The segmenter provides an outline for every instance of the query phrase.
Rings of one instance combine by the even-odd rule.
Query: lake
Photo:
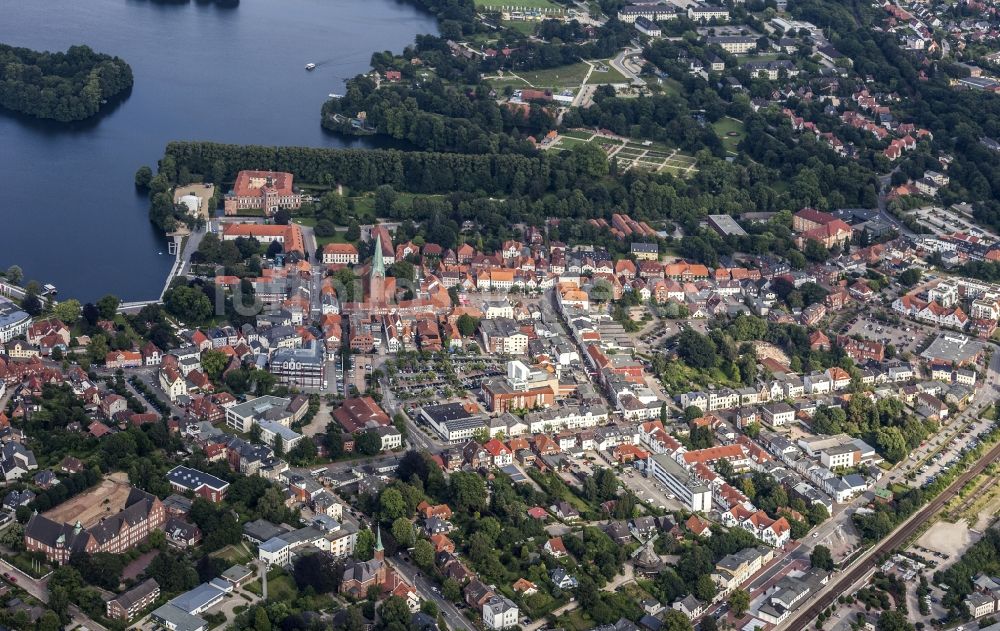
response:
[[[64,50],[73,44],[86,44],[100,52],[120,56],[131,65],[136,82],[129,96],[92,120],[66,125],[32,119],[0,111],[0,172],[4,187],[0,203],[0,269],[16,263],[24,268],[26,278],[57,285],[61,298],[75,297],[87,302],[111,292],[126,300],[156,299],[174,259],[166,254],[166,239],[147,222],[147,196],[135,192],[133,172],[142,164],[153,166],[170,140],[205,140],[245,144],[326,146],[372,146],[373,140],[341,138],[321,129],[319,111],[328,93],[343,93],[345,79],[368,70],[372,52],[386,50],[401,51],[417,34],[438,32],[433,16],[409,4],[393,0],[243,0],[235,9],[202,2],[154,2],[147,0],[0,0],[0,42],[42,50]],[[309,61],[318,65],[311,73],[303,68]]]

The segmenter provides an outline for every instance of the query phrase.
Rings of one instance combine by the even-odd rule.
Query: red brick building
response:
[[[166,519],[165,510],[159,498],[134,487],[128,495],[123,509],[115,515],[106,518],[90,528],[85,528],[78,522],[74,525],[58,523],[40,514],[33,515],[25,527],[24,540],[26,549],[30,552],[42,552],[50,562],[61,564],[67,563],[71,555],[76,552],[91,554],[102,552],[120,554],[132,549],[144,541],[153,530],[162,529]]]
[[[866,363],[870,361],[877,362],[883,361],[885,357],[885,348],[883,344],[872,340],[859,340],[843,336],[839,336],[837,342],[843,349],[847,355],[860,364]]]
[[[213,503],[219,503],[224,497],[229,483],[213,475],[188,467],[178,466],[167,473],[167,480],[175,490],[182,493],[189,491]]]
[[[388,426],[391,422],[390,418],[372,398],[367,396],[346,399],[341,406],[333,412],[333,416],[349,435],[368,427],[373,423],[377,426]]]

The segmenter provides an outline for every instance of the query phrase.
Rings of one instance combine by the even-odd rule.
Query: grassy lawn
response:
[[[354,212],[353,217],[361,224],[369,224],[375,222],[374,199],[374,193],[366,193],[348,198],[354,203]],[[416,197],[430,198],[435,197],[444,197],[440,195],[425,195],[402,192],[397,192],[397,202],[408,207]],[[338,232],[332,236],[323,237],[315,236],[319,247],[331,243],[347,243],[344,232]],[[315,227],[317,220],[312,217],[293,217],[293,222],[302,226]]]
[[[355,205],[355,215],[359,223],[370,223],[375,219],[374,204],[374,193],[353,198]],[[398,197],[403,197],[407,193],[397,193]]]
[[[677,80],[669,78],[662,80],[662,83],[658,83],[662,90],[662,93],[668,95],[679,96],[683,94],[682,86]]]
[[[268,599],[280,602],[287,602],[293,600],[297,594],[297,589],[291,576],[283,573],[274,579],[268,578]]]
[[[720,138],[727,151],[735,153],[738,145],[742,141],[745,136],[744,124],[740,121],[729,117],[724,117],[712,125],[714,129]]]
[[[527,36],[531,36],[535,34],[537,22],[516,20],[509,20],[507,21],[502,21],[503,26],[510,28]]]
[[[314,235],[318,246],[322,247],[323,246],[330,243],[347,243],[346,232],[338,232],[331,236],[324,236]],[[316,223],[316,219],[309,218],[307,219],[295,219],[293,222],[301,225],[314,227]]]
[[[766,61],[776,60],[779,55],[775,53],[769,54],[761,54],[743,57],[740,57],[741,66],[747,62]]]
[[[619,163],[619,168],[634,168],[668,172],[678,176],[690,175],[696,162],[693,156],[679,152],[677,148],[662,142],[651,142],[647,145],[635,140],[621,140],[596,136],[585,130],[571,130],[562,135],[553,147],[559,149],[567,149],[580,142],[597,142],[608,151],[620,146],[614,154]]]
[[[21,551],[14,555],[2,555],[8,561],[23,572],[35,578],[38,578],[51,571],[52,567],[45,563],[36,564],[31,556],[26,551]]]
[[[591,74],[587,84],[595,85],[619,83],[629,83],[630,80],[610,65],[610,60],[600,60],[594,63],[604,64],[607,68],[607,72],[600,72],[596,69]]]
[[[296,186],[305,194],[313,195],[318,197],[331,190],[330,186],[313,183],[306,183],[297,183]]]
[[[539,89],[549,89],[560,90],[566,88],[579,88],[590,67],[587,63],[580,62],[575,64],[554,68],[516,74],[525,80],[533,87]],[[525,87],[524,82],[511,77],[500,80],[491,80],[493,84],[502,85],[508,83],[517,87]],[[612,73],[594,73],[607,75]],[[591,79],[596,78],[592,74]]]
[[[652,597],[651,594],[638,584],[632,583],[624,584],[623,591],[632,598],[637,601],[641,601]]]
[[[557,619],[556,623],[569,631],[586,631],[594,626],[592,621],[585,618],[579,608],[566,613]]]
[[[233,544],[212,553],[211,556],[223,559],[233,564],[243,564],[252,560],[252,556],[244,549],[242,545]]]

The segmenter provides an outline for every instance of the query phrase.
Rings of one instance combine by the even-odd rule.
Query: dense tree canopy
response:
[[[72,46],[64,53],[39,52],[0,44],[0,106],[39,118],[52,119],[63,122],[86,119],[98,113],[102,104],[131,88],[133,81],[131,68],[120,58],[98,53],[86,46]]]

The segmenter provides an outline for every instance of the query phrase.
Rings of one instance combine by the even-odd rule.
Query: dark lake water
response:
[[[207,140],[246,144],[329,146],[366,146],[367,139],[346,140],[323,131],[319,122],[319,110],[328,93],[342,93],[345,79],[368,69],[372,51],[401,50],[420,33],[437,32],[433,16],[397,0],[242,0],[237,8],[222,8],[201,1],[166,3],[147,0],[0,0],[0,42],[37,49],[64,50],[72,44],[86,44],[98,51],[123,57],[132,67],[136,84],[128,97],[98,118],[69,126],[20,117],[0,110],[0,269],[16,263],[23,267],[27,278],[57,285],[61,296],[92,300],[110,291],[129,301],[158,297],[173,258],[166,255],[166,241],[147,221],[148,200],[133,189],[133,174],[141,164],[153,166],[170,140]],[[308,61],[319,65],[312,73],[303,69]]]

